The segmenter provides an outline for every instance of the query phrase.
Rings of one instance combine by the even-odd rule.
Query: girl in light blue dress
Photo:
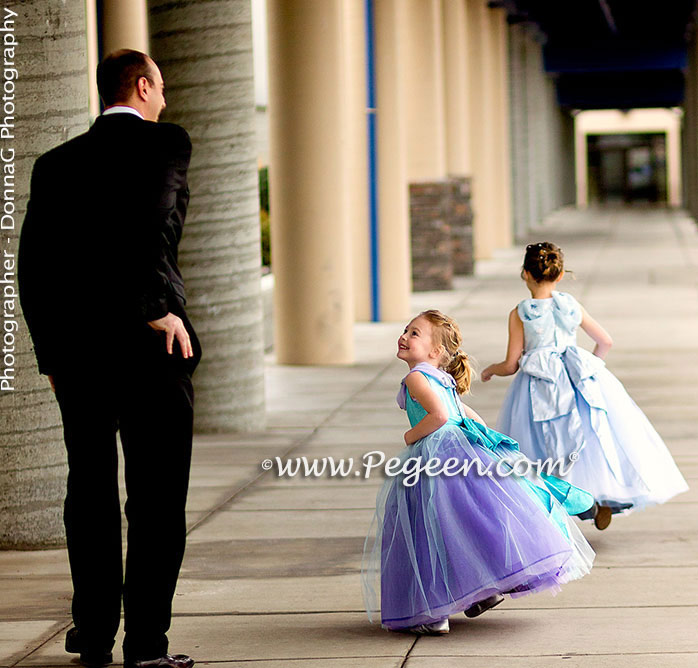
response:
[[[409,365],[397,401],[407,413],[411,427],[404,435],[406,447],[395,459],[403,470],[394,469],[378,493],[375,516],[365,544],[362,572],[365,600],[370,619],[378,618],[385,629],[439,635],[449,632],[449,615],[462,612],[473,618],[502,602],[504,595],[519,596],[545,590],[555,593],[561,585],[588,573],[595,555],[570,517],[593,506],[592,495],[550,475],[524,474],[526,461],[513,440],[487,427],[473,410],[461,403],[459,394],[468,391],[471,374],[467,356],[460,348],[461,334],[455,322],[438,311],[425,311],[410,322],[398,341],[398,357]],[[412,476],[415,464],[433,465],[429,474]],[[466,472],[462,467],[473,464],[480,466]]]
[[[562,460],[574,463],[564,479],[591,492],[597,501],[593,513],[579,516],[594,519],[597,528],[606,529],[613,515],[664,502],[689,488],[660,436],[614,375],[606,369],[603,360],[612,345],[611,337],[571,295],[554,290],[564,274],[563,253],[559,247],[547,241],[527,246],[521,275],[531,293],[531,298],[521,302],[509,315],[509,341],[505,360],[484,369],[480,377],[485,382],[495,375],[506,376],[518,373],[510,385],[496,427],[519,442],[522,451],[533,460]],[[576,333],[580,326],[596,343],[592,354],[576,345]]]

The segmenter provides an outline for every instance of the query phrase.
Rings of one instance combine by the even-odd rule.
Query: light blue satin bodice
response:
[[[538,348],[551,348],[560,352],[564,351],[567,347],[576,345],[576,332],[582,320],[582,312],[581,307],[574,297],[566,293],[554,291],[550,299],[526,299],[519,303],[517,311],[524,327],[524,354]]]
[[[575,405],[575,386],[591,406],[602,409],[606,407],[599,388],[595,382],[595,375],[605,365],[602,360],[576,345],[576,332],[582,320],[582,308],[575,298],[566,293],[554,291],[551,299],[528,299],[519,303],[517,310],[524,326],[524,352],[519,362],[519,369],[530,376],[531,407],[534,421],[550,420],[570,413]]]

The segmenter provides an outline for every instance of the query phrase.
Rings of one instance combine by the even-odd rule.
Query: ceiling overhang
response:
[[[659,107],[679,106],[683,103],[687,62],[687,48],[695,21],[696,0],[674,0],[635,2],[624,0],[499,0],[488,4],[506,9],[509,23],[534,25],[542,43],[545,70],[556,78],[559,104],[580,109]]]

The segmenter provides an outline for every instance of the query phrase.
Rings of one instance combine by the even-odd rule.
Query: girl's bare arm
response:
[[[612,345],[613,341],[609,333],[594,319],[590,316],[586,310],[582,306],[582,316],[581,327],[596,343],[593,354],[604,360]]]
[[[476,421],[480,423],[485,426],[487,426],[486,423],[482,417],[470,407],[462,402],[461,401],[461,405],[467,417]]]
[[[405,381],[411,397],[417,401],[423,407],[427,414],[422,420],[404,434],[405,444],[411,445],[420,439],[434,432],[446,423],[448,419],[448,414],[443,404],[437,395],[431,388],[425,376],[419,372],[409,373]]]
[[[483,370],[481,374],[481,380],[485,382],[489,381],[493,375],[504,376],[513,375],[518,370],[519,360],[523,351],[524,345],[524,333],[523,324],[515,307],[510,313],[508,326],[509,332],[509,336],[506,357],[504,361],[490,365]]]

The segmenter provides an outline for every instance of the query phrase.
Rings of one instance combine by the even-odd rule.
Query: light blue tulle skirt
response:
[[[578,458],[565,476],[565,480],[592,493],[598,502],[612,507],[617,512],[628,512],[634,509],[662,503],[689,488],[660,436],[614,375],[601,365],[591,375],[577,374],[566,353],[560,356],[564,365],[553,383],[520,370],[511,384],[500,412],[497,429],[519,442],[521,451],[533,460],[557,459],[568,460],[573,453]],[[551,408],[565,387],[569,388],[571,400],[565,403],[564,414]]]
[[[387,479],[378,495],[376,512],[365,544],[362,577],[366,607],[372,621],[379,618],[385,628],[397,630],[435,621],[463,610],[495,593],[505,593],[518,596],[543,590],[558,591],[561,585],[589,573],[594,556],[593,551],[549,488],[550,481],[520,476],[479,476],[472,469],[468,475],[420,477],[414,486],[405,486],[405,475]],[[460,427],[448,424],[399,453],[401,461],[419,457],[425,461],[436,458],[445,461],[451,457],[464,462],[480,460],[482,468],[501,460],[517,461],[523,455],[510,449],[491,450],[471,442]]]

